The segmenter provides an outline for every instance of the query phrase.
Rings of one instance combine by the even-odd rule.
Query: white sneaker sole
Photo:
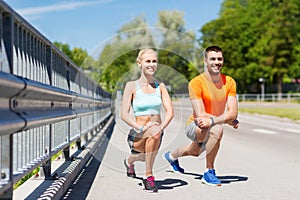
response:
[[[202,183],[210,186],[215,186],[215,187],[223,185],[220,183],[221,184],[216,184],[208,183],[203,177],[201,180]]]

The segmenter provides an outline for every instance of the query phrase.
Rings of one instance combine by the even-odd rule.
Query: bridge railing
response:
[[[13,194],[13,185],[23,177],[41,165],[46,179],[51,179],[51,157],[62,150],[66,160],[70,159],[70,146],[75,143],[79,149],[90,135],[95,134],[106,122],[111,115],[111,96],[60,51],[48,40],[4,2],[0,0],[0,169],[1,173],[0,186],[0,199],[11,199]]]

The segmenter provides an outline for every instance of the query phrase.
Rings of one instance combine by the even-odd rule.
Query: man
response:
[[[183,146],[171,151],[165,153],[165,158],[171,165],[174,171],[177,172],[183,173],[184,169],[180,167],[178,160],[179,157],[186,156],[199,156],[202,152],[206,150],[206,169],[202,178],[203,183],[214,186],[220,186],[221,182],[216,175],[214,163],[219,149],[223,133],[223,129],[222,124],[226,124],[238,129],[239,123],[237,119],[238,113],[238,108],[236,96],[236,84],[234,79],[221,73],[222,68],[224,63],[223,52],[221,48],[217,46],[210,46],[205,51],[204,63],[205,65],[205,71],[201,74],[191,80],[189,84],[189,93],[193,111],[193,113],[186,123],[185,133],[192,142],[188,145]]]

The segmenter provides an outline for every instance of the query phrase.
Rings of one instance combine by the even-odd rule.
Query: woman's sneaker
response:
[[[215,170],[214,169],[210,169],[206,172],[205,172],[201,180],[204,183],[211,186],[221,186],[221,182],[216,176]]]
[[[158,189],[155,184],[154,176],[150,176],[145,179],[143,179],[143,183],[145,188],[145,191],[150,192],[157,192],[158,190]]]
[[[175,173],[176,172],[184,173],[184,169],[180,167],[178,159],[174,160],[173,161],[170,157],[170,151],[164,154],[165,159],[169,162],[172,167]]]
[[[124,164],[126,168],[126,172],[128,177],[130,177],[135,178],[136,176],[135,170],[134,169],[134,165],[132,164],[127,165],[126,160],[125,158],[124,160]]]

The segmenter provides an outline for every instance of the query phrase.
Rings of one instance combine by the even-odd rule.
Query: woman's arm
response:
[[[165,129],[171,121],[172,120],[174,116],[174,112],[171,99],[167,90],[164,84],[162,82],[159,87],[160,87],[161,95],[163,106],[166,112],[165,118],[161,125],[161,130]]]
[[[134,82],[127,82],[124,89],[122,98],[121,111],[121,119],[125,122],[130,126],[134,128],[139,130],[142,127],[139,127],[139,126],[134,119],[130,114],[131,104],[131,102],[133,98],[135,87],[136,86],[132,83]]]

